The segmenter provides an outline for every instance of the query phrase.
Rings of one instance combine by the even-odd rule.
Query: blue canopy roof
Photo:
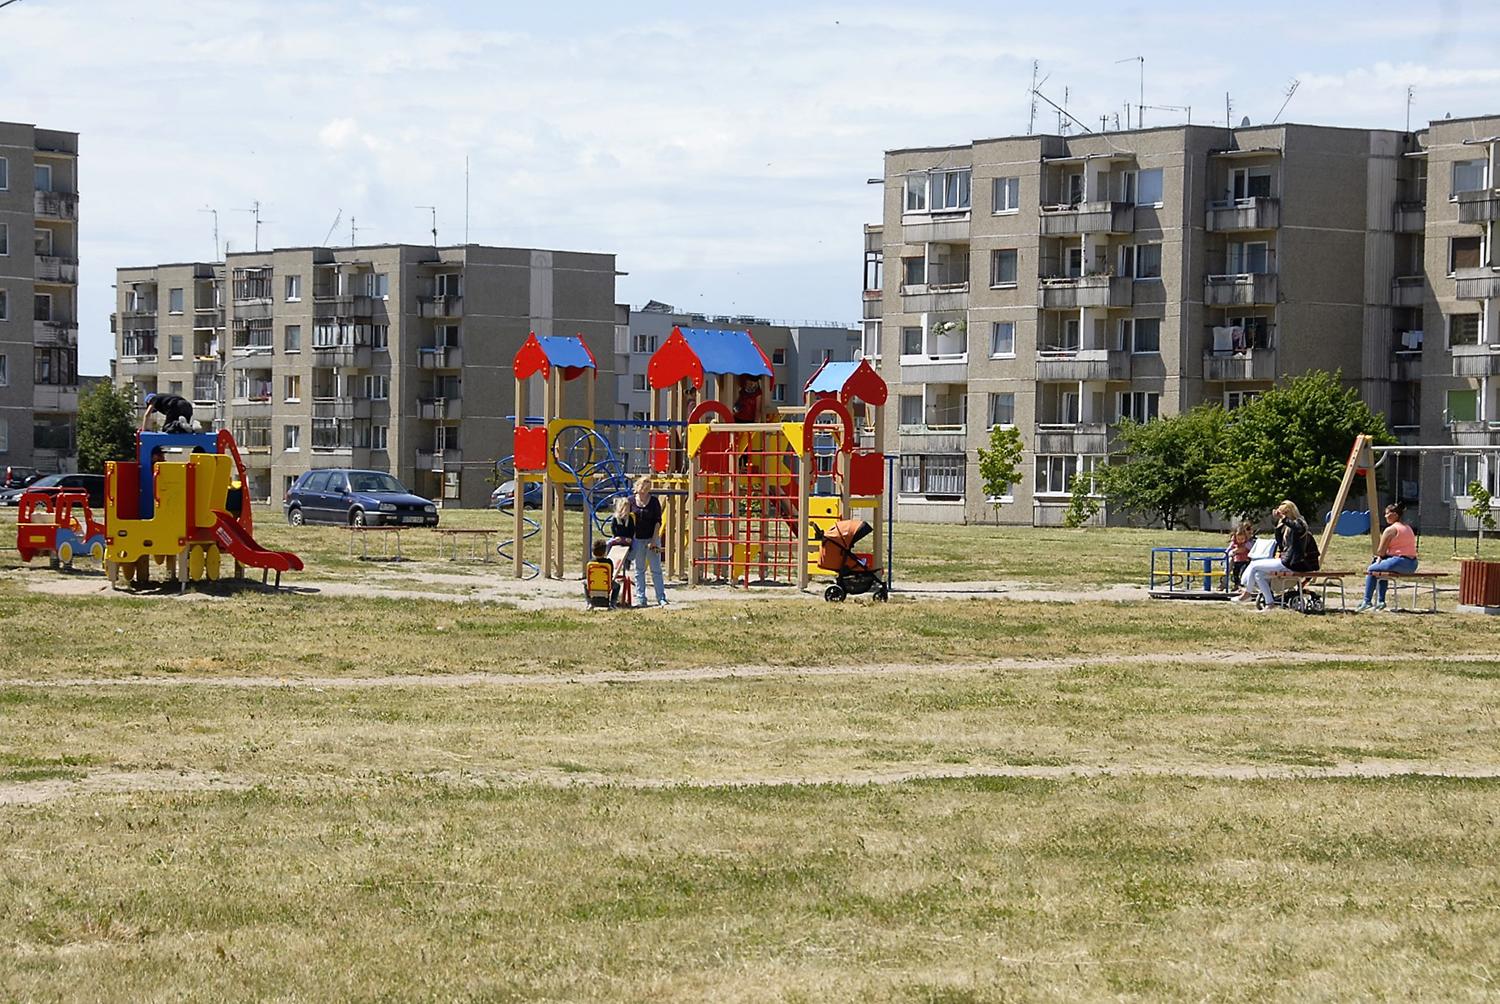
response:
[[[595,362],[590,356],[581,339],[571,336],[535,336],[550,364],[567,368],[595,368]]]
[[[846,383],[860,365],[857,361],[827,361],[808,383],[806,390],[815,393],[838,393],[842,391]]]
[[[678,328],[698,359],[705,373],[747,376],[771,376],[772,372],[760,350],[747,332],[739,330],[721,330],[697,328]]]

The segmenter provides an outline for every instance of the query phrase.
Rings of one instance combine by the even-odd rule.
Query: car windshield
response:
[[[63,475],[54,474],[41,478],[31,484],[28,488],[42,488],[58,486],[62,483]]]
[[[354,492],[407,494],[406,490],[400,482],[389,474],[374,472],[351,472],[349,476],[350,490]]]

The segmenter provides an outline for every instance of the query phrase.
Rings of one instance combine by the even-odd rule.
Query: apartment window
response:
[[[1156,353],[1160,351],[1161,318],[1135,318],[1121,320],[1121,349],[1134,353]]]
[[[902,426],[919,426],[924,424],[923,411],[923,399],[921,395],[901,395],[899,401],[899,421]]]
[[[1457,314],[1449,316],[1449,346],[1477,345],[1480,341],[1481,329],[1481,315],[1477,313]]]
[[[8,190],[8,159],[0,156],[0,191]]]
[[[990,356],[995,357],[1014,357],[1016,353],[1015,344],[1015,323],[1010,321],[997,321],[992,324],[990,343]]]
[[[990,393],[988,404],[988,423],[991,427],[999,425],[1009,426],[1015,424],[1015,396],[1013,392]]]
[[[174,334],[169,336],[169,356],[173,359],[179,359],[183,358],[184,350],[184,339],[182,335]]]
[[[1443,458],[1442,497],[1444,502],[1450,502],[1457,498],[1469,498],[1469,485],[1476,481],[1483,481],[1480,469],[1480,457],[1475,455],[1457,455]],[[1495,466],[1492,460],[1491,469]]]
[[[1231,197],[1236,200],[1255,198],[1267,198],[1271,196],[1272,169],[1268,167],[1250,167],[1231,170]]]
[[[388,449],[388,439],[389,427],[385,425],[377,425],[371,427],[371,449],[376,450],[384,451]]]
[[[902,258],[903,266],[903,281],[905,286],[920,286],[926,284],[926,261],[924,257]]]
[[[181,396],[183,387],[183,381],[169,381],[168,388],[168,392],[173,395]]]
[[[382,299],[388,299],[389,293],[389,275],[385,273],[375,273],[370,275],[369,284],[369,295]],[[454,285],[454,292],[446,295],[457,295],[457,275],[453,275]]]
[[[1058,495],[1070,493],[1075,479],[1081,474],[1090,480],[1090,489],[1092,490],[1092,474],[1097,458],[1093,456],[1063,455],[1040,455],[1035,458],[1035,480],[1034,495]]]
[[[300,451],[300,425],[293,424],[283,426],[283,435],[284,449],[289,452]]]
[[[905,212],[927,212],[927,176],[923,174],[907,175],[905,185]]]
[[[1137,197],[1135,201],[1139,205],[1159,205],[1163,203],[1164,189],[1162,168],[1140,170],[1137,174],[1136,191]]]
[[[301,379],[300,375],[289,375],[284,378],[285,390],[285,400],[289,402],[295,402],[300,401],[301,395]]]
[[[1479,236],[1450,238],[1448,273],[1452,274],[1461,269],[1473,269],[1481,266],[1483,254],[1483,239]]]
[[[1020,208],[1019,195],[1019,177],[1006,177],[993,179],[993,213],[1000,213],[1018,212]]]
[[[786,400],[786,383],[775,383],[772,389],[772,401],[776,403],[784,403]]]
[[[1160,396],[1158,392],[1124,392],[1119,395],[1118,403],[1119,419],[1129,419],[1141,423],[1156,419],[1159,415],[1159,400]]]
[[[5,256],[9,254],[8,233],[8,224],[0,223],[0,256]]]
[[[366,375],[364,384],[365,390],[365,397],[371,400],[387,400],[389,391],[389,377],[382,375]]]
[[[234,299],[238,301],[253,300],[268,300],[272,298],[272,271],[268,266],[259,268],[236,268],[231,272]]]
[[[1161,243],[1135,245],[1134,260],[1134,268],[1133,277],[1138,280],[1151,279],[1158,279],[1162,276],[1161,265]]]
[[[285,300],[288,302],[296,302],[301,300],[302,286],[302,275],[287,275],[285,278]]]
[[[1224,392],[1224,408],[1231,411],[1250,403],[1261,395],[1262,391],[1246,390],[1232,390]]]
[[[40,321],[48,321],[52,319],[52,294],[35,293],[33,298],[34,304],[34,319]]]
[[[656,351],[658,344],[658,336],[641,334],[634,334],[631,339],[632,353],[637,354],[648,354]]]
[[[1126,170],[1118,173],[1118,185],[1119,201],[1125,203],[1132,203],[1136,202],[1137,184],[1137,171]]]
[[[460,295],[460,273],[444,273],[434,276],[434,297],[456,297]],[[377,278],[386,279],[383,275]],[[383,293],[378,295],[387,295]]]
[[[371,333],[371,342],[372,350],[388,352],[389,348],[389,324],[374,324]],[[448,326],[451,330],[450,340],[442,343],[449,346],[454,346],[458,345],[457,332],[457,326]]]
[[[881,356],[880,343],[882,328],[882,322],[878,320],[865,320],[863,324],[863,329],[860,353],[862,358],[868,358],[879,360]]]
[[[286,325],[284,329],[284,350],[287,352],[300,352],[301,344],[301,325]]]
[[[8,320],[8,292],[0,288],[0,321]]]
[[[921,327],[908,327],[901,328],[901,355],[923,355],[923,331]]]
[[[1447,423],[1460,422],[1472,422],[1478,419],[1478,392],[1474,389],[1448,390],[1446,397],[1446,419]]]
[[[1018,249],[1000,249],[992,252],[991,287],[1014,287],[1017,283],[1018,259]]]
[[[8,436],[8,420],[4,418],[0,418],[0,453],[8,452],[9,445]]]
[[[8,355],[0,352],[0,387],[4,387],[9,385],[8,368]]]
[[[1452,194],[1482,190],[1486,187],[1486,161],[1482,159],[1455,161],[1452,168]]]
[[[184,311],[184,292],[183,288],[171,288],[169,291],[169,313],[174,314],[182,314]]]
[[[964,456],[960,454],[923,455],[903,454],[900,459],[900,492],[905,495],[920,495],[938,499],[961,499],[965,489],[965,471]]]
[[[933,212],[968,210],[971,205],[971,169],[934,172],[931,176],[930,195]]]
[[[786,361],[786,350],[782,348],[773,349],[772,356],[772,364],[778,366],[785,365]]]
[[[644,392],[649,389],[648,384],[647,374],[641,373],[632,374],[632,389],[637,392]]]
[[[1229,275],[1256,275],[1270,273],[1271,254],[1269,243],[1262,241],[1251,241],[1230,245],[1227,265]]]
[[[34,253],[39,256],[52,256],[54,247],[54,235],[51,229],[43,227],[34,229]]]

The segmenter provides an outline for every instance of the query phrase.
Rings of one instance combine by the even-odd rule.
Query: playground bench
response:
[[[434,527],[431,532],[440,536],[439,547],[440,554],[446,555],[451,562],[459,559],[460,542],[467,540],[470,544],[469,555],[472,559],[475,555],[474,544],[479,545],[478,556],[480,561],[489,562],[491,550],[489,540],[497,531],[487,528],[440,528]]]
[[[346,527],[350,534],[349,555],[351,559],[355,558],[355,541],[359,540],[361,552],[359,556],[361,560],[403,560],[400,545],[400,535],[405,528],[398,526],[351,526]],[[383,534],[385,554],[378,554],[372,559],[368,550],[368,540],[371,533]]]
[[[1400,590],[1403,583],[1409,583],[1412,588],[1412,604],[1411,609],[1415,611],[1419,603],[1421,587],[1425,584],[1430,588],[1428,613],[1437,613],[1438,579],[1449,577],[1449,573],[1416,571],[1410,573],[1380,572],[1368,573],[1375,578],[1390,581],[1395,609],[1400,609]]]
[[[1338,570],[1334,571],[1300,572],[1283,572],[1271,573],[1268,577],[1274,591],[1278,582],[1287,585],[1294,585],[1299,582],[1305,582],[1310,586],[1317,586],[1325,609],[1327,608],[1327,593],[1330,585],[1337,585],[1341,611],[1347,609],[1344,582],[1345,577],[1360,576],[1362,572]]]

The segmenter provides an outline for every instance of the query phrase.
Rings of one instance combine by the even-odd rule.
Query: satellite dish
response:
[[[1243,116],[1240,125],[1241,128],[1247,128],[1251,126],[1251,122],[1248,116]]]

